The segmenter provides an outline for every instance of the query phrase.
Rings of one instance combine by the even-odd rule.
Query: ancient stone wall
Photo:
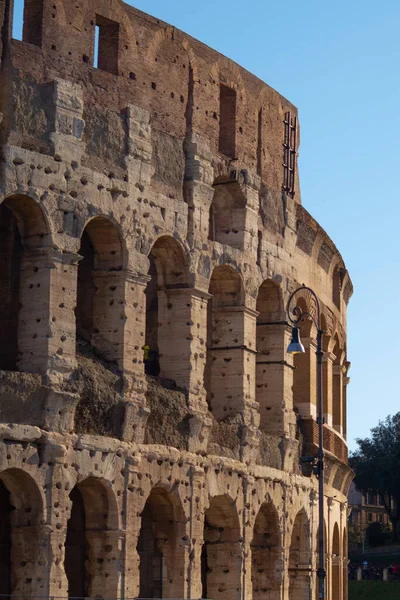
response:
[[[341,256],[331,240],[301,205],[297,164],[299,129],[297,109],[278,93],[234,63],[180,31],[117,0],[25,0],[23,41],[12,39],[13,1],[0,0],[1,50],[0,93],[0,439],[0,550],[3,554],[0,593],[14,595],[247,599],[268,595],[277,600],[316,597],[317,481],[300,459],[316,452],[316,331],[310,320],[302,323],[301,336],[307,352],[293,358],[285,352],[291,335],[285,307],[290,293],[303,283],[312,287],[320,298],[324,333],[324,426],[328,584],[335,600],[346,600],[346,495],[353,475],[347,465],[346,418],[347,355],[346,350],[346,308],[353,288]],[[311,309],[308,295],[299,304]]]

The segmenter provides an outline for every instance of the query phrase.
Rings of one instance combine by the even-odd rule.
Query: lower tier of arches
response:
[[[317,600],[317,574],[318,511],[315,481],[264,467],[247,467],[242,463],[214,456],[204,458],[162,446],[138,446],[92,436],[58,436],[25,426],[23,440],[3,440],[0,458],[0,595],[117,598],[211,598],[215,600],[260,600],[265,597],[274,600]],[[325,530],[328,599],[346,600],[347,554],[346,499],[327,487]]]

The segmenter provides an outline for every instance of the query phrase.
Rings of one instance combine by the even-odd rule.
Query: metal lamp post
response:
[[[322,342],[323,331],[321,327],[321,315],[318,297],[312,289],[303,285],[292,293],[288,301],[287,308],[287,314],[290,321],[293,326],[292,331],[292,339],[286,351],[291,354],[304,353],[305,351],[300,339],[300,335],[299,324],[306,319],[311,319],[317,329],[317,347],[316,351],[317,361],[317,420],[319,436],[317,457],[305,459],[308,462],[313,462],[313,469],[318,479],[319,509],[319,537],[318,541],[319,553],[319,566],[317,571],[317,575],[319,583],[319,600],[325,600],[325,582],[326,578],[325,561],[324,516],[324,460],[323,437],[323,400],[322,377],[322,361],[323,357]],[[298,305],[296,299],[301,295],[303,298],[305,294],[314,304],[314,308],[310,302],[310,307],[304,310]]]

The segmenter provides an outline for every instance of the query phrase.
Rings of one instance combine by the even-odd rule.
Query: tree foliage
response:
[[[356,473],[355,482],[357,488],[364,491],[372,490],[381,494],[386,511],[392,524],[393,539],[397,541],[399,532],[400,506],[400,412],[392,416],[388,416],[384,421],[380,421],[376,427],[372,428],[370,437],[356,440],[359,448],[350,456],[350,464]]]
[[[377,522],[371,522],[366,529],[366,534],[368,545],[372,547],[376,547],[384,545],[389,538],[389,534],[386,528],[381,523]]]

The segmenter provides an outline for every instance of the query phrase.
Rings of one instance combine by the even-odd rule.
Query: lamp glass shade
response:
[[[287,353],[292,354],[305,353],[305,349],[300,339],[300,332],[299,328],[293,326],[292,331],[292,337],[290,342],[287,348]]]

